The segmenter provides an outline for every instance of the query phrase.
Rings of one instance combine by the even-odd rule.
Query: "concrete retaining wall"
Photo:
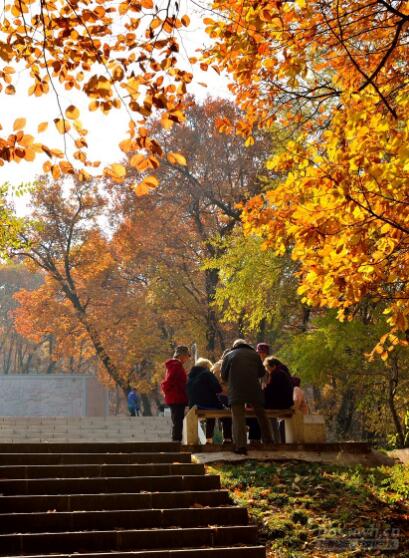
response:
[[[93,376],[77,375],[0,375],[0,416],[78,416],[105,416],[108,412],[108,392]]]

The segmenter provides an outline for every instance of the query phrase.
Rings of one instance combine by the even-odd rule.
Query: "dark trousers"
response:
[[[285,442],[284,427],[284,421],[279,421],[275,418],[272,418],[271,421],[273,435],[273,439],[275,443]],[[246,421],[249,428],[249,440],[259,442],[261,439],[261,430],[257,418],[247,418]]]
[[[245,403],[234,403],[231,405],[233,424],[233,438],[236,448],[244,448],[247,444],[246,419],[245,414]],[[254,413],[255,413],[260,427],[262,439],[264,443],[273,443],[271,424],[262,405],[258,404],[253,404]]]
[[[224,440],[228,439],[232,440],[232,419],[228,418],[221,419],[223,438]],[[206,421],[206,439],[209,439],[213,437],[215,425],[215,419],[209,418]]]
[[[171,411],[172,429],[172,441],[182,442],[182,435],[184,414],[186,405],[184,404],[170,404],[169,406]]]
[[[139,413],[139,409],[131,408],[129,408],[130,416],[139,416],[140,412]]]

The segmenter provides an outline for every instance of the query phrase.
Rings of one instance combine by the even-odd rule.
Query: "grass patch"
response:
[[[261,541],[267,545],[269,558],[335,558],[409,557],[409,468],[402,465],[390,467],[364,468],[359,466],[343,467],[301,462],[259,462],[250,460],[239,464],[221,464],[208,467],[209,472],[220,475],[223,488],[229,489],[233,501],[248,508],[251,520],[258,525]]]

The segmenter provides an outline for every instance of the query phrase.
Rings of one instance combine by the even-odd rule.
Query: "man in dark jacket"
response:
[[[163,392],[166,404],[170,407],[172,424],[172,440],[180,442],[182,438],[183,423],[185,408],[188,402],[186,387],[187,376],[183,365],[189,360],[191,356],[188,347],[184,346],[178,346],[175,350],[173,358],[165,361],[166,374],[164,379],[161,384],[162,392]]]
[[[190,408],[196,405],[200,409],[223,409],[223,406],[218,396],[222,391],[222,387],[214,374],[205,366],[196,365],[191,368],[188,376],[187,385],[187,390]],[[231,442],[231,418],[222,419],[223,440],[225,443]],[[206,419],[206,439],[208,443],[212,443],[215,425],[215,418]]]
[[[271,426],[264,408],[264,399],[259,379],[265,375],[265,370],[260,358],[256,351],[242,339],[238,339],[233,344],[232,350],[226,354],[223,361],[221,374],[223,381],[227,383],[229,400],[231,404],[233,423],[233,440],[235,444],[235,452],[244,454],[248,453],[246,448],[247,442],[245,412],[245,405],[248,404],[252,406],[259,422],[264,443],[272,443]]]

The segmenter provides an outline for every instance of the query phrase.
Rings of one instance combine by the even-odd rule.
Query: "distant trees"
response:
[[[34,371],[48,371],[52,365],[52,361],[48,358],[44,358],[47,352],[47,340],[40,343],[31,342],[23,336],[18,334],[15,328],[13,317],[13,312],[18,304],[12,296],[22,288],[31,289],[37,288],[41,282],[41,278],[37,275],[30,273],[24,266],[17,264],[3,264],[0,268],[0,373],[5,374],[18,373],[22,374]]]
[[[110,384],[119,386],[125,393],[131,383],[136,383],[141,391],[154,394],[158,378],[158,366],[178,342],[197,342],[201,350],[215,358],[225,348],[229,338],[212,302],[218,281],[218,271],[204,266],[205,260],[221,250],[212,240],[228,235],[239,221],[240,211],[236,205],[262,189],[258,177],[266,152],[262,136],[259,144],[247,150],[238,139],[218,132],[214,121],[224,113],[235,119],[235,109],[228,101],[209,100],[203,105],[192,104],[185,124],[172,134],[161,131],[157,123],[153,123],[152,135],[159,134],[169,154],[184,148],[187,155],[187,165],[165,164],[160,170],[160,185],[149,196],[135,197],[131,182],[129,190],[119,189],[111,181],[67,184],[42,178],[32,198],[33,211],[30,222],[20,236],[21,247],[10,251],[43,276],[44,283],[35,291],[23,290],[15,296],[21,305],[15,312],[17,330],[28,338],[39,341],[52,333],[54,358],[71,357],[81,371],[81,364],[94,356],[98,358],[100,375]]]
[[[225,349],[228,338],[220,322],[218,313],[213,301],[219,279],[217,268],[203,266],[205,259],[214,257],[224,250],[222,243],[214,243],[215,238],[220,240],[228,236],[240,222],[240,204],[262,190],[263,184],[260,178],[269,147],[269,139],[260,133],[254,146],[246,148],[237,136],[218,132],[218,121],[226,117],[234,124],[241,116],[232,104],[226,100],[209,99],[203,104],[196,104],[191,98],[191,105],[186,114],[185,123],[171,131],[162,130],[159,121],[152,124],[151,135],[159,141],[168,157],[156,172],[160,184],[147,199],[133,197],[116,188],[115,194],[119,199],[120,208],[119,215],[127,215],[127,223],[132,222],[138,227],[138,221],[149,218],[149,230],[155,230],[151,259],[157,272],[152,277],[157,302],[162,311],[183,315],[191,330],[196,332],[196,338],[209,355],[214,357]],[[168,161],[170,154],[180,151],[186,155],[187,165],[175,165]]]

